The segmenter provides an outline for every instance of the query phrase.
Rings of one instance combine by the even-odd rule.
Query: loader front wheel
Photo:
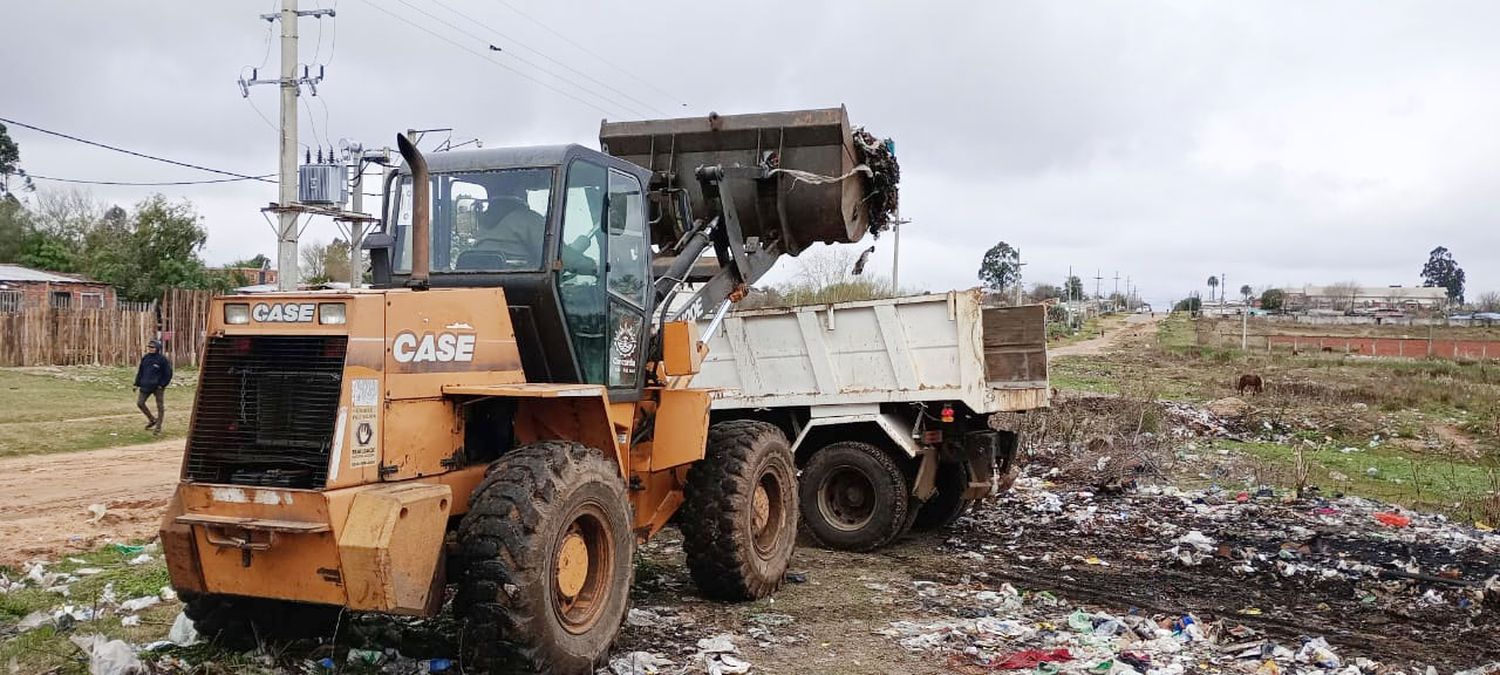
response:
[[[688,472],[680,527],[690,574],[704,597],[731,601],[754,600],[768,595],[781,586],[795,545],[798,510],[795,467],[786,436],[773,424],[751,420],[730,420],[710,427],[704,459],[694,464]]]
[[[867,551],[889,543],[901,535],[910,521],[907,476],[888,452],[868,443],[847,441],[833,443],[817,450],[803,469],[800,486],[804,526],[811,536],[826,548],[851,551]]]
[[[289,640],[319,637],[331,638],[341,610],[337,606],[308,604],[265,598],[258,598],[184,591],[179,595],[184,604],[184,612],[193,623],[196,630],[206,638],[228,648],[241,649],[252,648],[267,640]]]
[[[469,670],[481,672],[592,673],[604,660],[624,620],[633,570],[634,541],[626,486],[615,464],[595,450],[574,442],[548,441],[518,447],[497,460],[474,493],[457,533],[464,565],[454,606],[465,621],[463,645]]]

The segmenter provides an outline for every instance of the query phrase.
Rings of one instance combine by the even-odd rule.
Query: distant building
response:
[[[249,267],[234,267],[212,268],[208,271],[213,274],[221,274],[234,286],[276,285],[278,280],[278,271],[268,264],[261,268]]]
[[[1397,312],[1404,313],[1440,311],[1446,307],[1448,301],[1446,289],[1441,287],[1415,287],[1393,286],[1384,287],[1322,286],[1307,286],[1284,288],[1283,310],[1289,312],[1332,312],[1360,314],[1372,314],[1384,312]]]
[[[69,275],[32,269],[12,264],[0,264],[0,312],[18,312],[24,307],[50,307],[56,309],[101,308],[113,308],[116,304],[116,291],[112,286],[76,275]]]

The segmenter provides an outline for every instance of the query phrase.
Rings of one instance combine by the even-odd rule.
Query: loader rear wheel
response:
[[[688,472],[680,527],[689,570],[700,592],[707,598],[734,601],[758,599],[772,593],[782,584],[795,544],[798,509],[794,460],[785,436],[774,424],[751,420],[732,420],[713,425],[709,430],[704,459],[694,464]]]
[[[966,463],[952,462],[939,462],[935,478],[937,491],[917,509],[912,528],[916,531],[931,531],[948,527],[973,505],[974,500],[963,499],[962,495],[968,486],[969,478],[969,470]]]
[[[590,673],[603,662],[624,621],[633,570],[634,539],[626,487],[616,465],[598,451],[574,442],[548,441],[517,447],[496,461],[473,494],[457,535],[464,566],[454,607],[465,620],[463,643],[468,669],[480,672]]]
[[[226,647],[240,649],[252,648],[267,640],[288,640],[317,637],[332,637],[341,609],[335,606],[300,603],[274,599],[203,593],[181,592],[180,597],[184,604],[183,610],[198,632],[206,638]]]
[[[889,543],[901,535],[909,520],[909,501],[906,475],[890,454],[871,444],[851,441],[834,443],[817,450],[803,469],[799,484],[804,525],[811,536],[825,547],[850,551],[867,551]]]

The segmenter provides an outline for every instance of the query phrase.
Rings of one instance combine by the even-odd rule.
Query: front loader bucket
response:
[[[866,200],[866,176],[852,172],[861,161],[844,107],[826,109],[624,122],[606,122],[601,125],[600,141],[603,151],[654,171],[657,185],[686,190],[693,218],[702,218],[711,212],[694,172],[704,166],[779,168],[803,173],[778,172],[760,185],[737,184],[733,199],[744,236],[779,242],[784,252],[795,255],[813,243],[844,243],[860,241],[869,229],[870,215]],[[680,223],[674,232],[652,232],[658,242],[671,242],[681,235]]]

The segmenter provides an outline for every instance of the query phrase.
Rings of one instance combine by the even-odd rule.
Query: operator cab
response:
[[[630,400],[642,388],[648,319],[652,303],[648,222],[650,209],[644,191],[651,173],[639,166],[579,145],[567,145],[443,152],[426,156],[430,180],[430,259],[427,287],[504,287],[526,379],[533,382],[575,382],[607,385],[614,400]],[[412,285],[413,188],[410,168],[403,166],[387,180],[385,226],[367,240],[376,288],[397,288]]]

